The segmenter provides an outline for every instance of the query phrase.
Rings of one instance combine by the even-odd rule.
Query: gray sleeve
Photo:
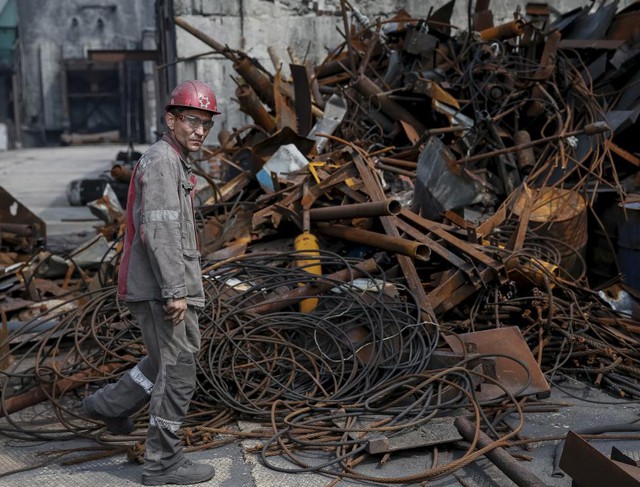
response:
[[[187,297],[181,235],[179,177],[180,169],[176,161],[167,156],[161,156],[147,161],[141,161],[140,170],[137,175],[141,190],[141,236],[147,252],[153,273],[160,287],[163,299]]]

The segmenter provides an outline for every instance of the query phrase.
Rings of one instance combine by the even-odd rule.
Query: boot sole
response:
[[[212,479],[215,475],[215,471],[211,473],[211,474],[199,479],[187,479],[173,475],[164,475],[156,477],[145,477],[143,474],[142,481],[142,485],[164,485],[168,484],[179,485],[188,485],[200,483],[208,481]]]

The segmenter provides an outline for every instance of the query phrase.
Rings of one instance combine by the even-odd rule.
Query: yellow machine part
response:
[[[312,234],[308,232],[304,232],[297,236],[294,242],[294,247],[296,251],[300,252],[305,256],[310,258],[298,258],[296,262],[297,267],[301,268],[312,274],[318,275],[322,275],[322,269],[319,257],[319,243],[316,237]],[[318,298],[308,298],[300,301],[300,311],[304,313],[310,312],[317,306]]]

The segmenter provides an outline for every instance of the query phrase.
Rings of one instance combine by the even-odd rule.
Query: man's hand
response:
[[[186,298],[181,298],[177,299],[169,299],[163,307],[164,311],[168,314],[164,318],[172,321],[175,326],[179,325],[184,319],[187,308],[187,303]]]

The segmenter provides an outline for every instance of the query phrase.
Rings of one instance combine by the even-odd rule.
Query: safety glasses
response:
[[[195,130],[201,125],[205,131],[209,131],[214,125],[214,120],[203,120],[197,116],[181,114],[177,114],[176,117],[188,124],[190,128]]]

